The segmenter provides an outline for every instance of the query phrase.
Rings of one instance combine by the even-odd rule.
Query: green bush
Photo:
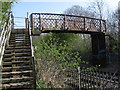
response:
[[[49,63],[56,62],[64,68],[62,69],[71,68],[77,69],[77,68],[79,65],[79,63],[86,63],[86,62],[81,60],[80,52],[79,51],[78,47],[75,47],[76,43],[75,45],[75,42],[78,42],[79,39],[77,39],[81,37],[73,34],[54,34],[50,33],[46,35],[43,35],[39,38],[41,38],[40,42],[34,42],[34,44],[36,51],[35,56],[40,58],[40,60],[44,61],[42,62],[49,61]]]

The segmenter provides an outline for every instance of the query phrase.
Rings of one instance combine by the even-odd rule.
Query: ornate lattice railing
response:
[[[88,17],[78,16],[71,15],[59,14],[42,13],[41,13],[33,13],[30,15],[30,19],[31,29],[34,30],[70,30],[81,31],[85,31],[100,32],[105,32],[106,30],[106,24],[105,20],[97,19]]]

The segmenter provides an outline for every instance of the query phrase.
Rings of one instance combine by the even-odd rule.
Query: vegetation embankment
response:
[[[85,46],[85,44],[84,40],[83,40],[81,35],[77,34],[70,34],[64,33],[58,34],[48,33],[50,34],[41,35],[40,37],[40,41],[32,43],[34,44],[35,51],[36,63],[37,80],[39,80],[36,82],[44,81],[48,86],[56,88],[61,87],[67,87],[64,84],[65,78],[63,73],[66,71],[71,70],[77,71],[79,65],[82,64],[88,64],[88,61],[84,60],[81,60],[81,55],[83,55],[83,53],[87,56],[90,52],[91,54],[91,49],[89,48],[90,49],[86,48],[89,46]],[[39,85],[38,83],[37,85]]]

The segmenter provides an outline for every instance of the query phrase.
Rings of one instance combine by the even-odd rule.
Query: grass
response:
[[[37,88],[48,88],[48,87],[45,83],[44,81],[40,80],[36,82]]]

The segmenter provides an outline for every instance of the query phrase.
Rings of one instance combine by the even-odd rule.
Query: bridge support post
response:
[[[105,67],[107,63],[106,54],[106,47],[105,38],[105,34],[103,33],[98,33],[100,34],[93,33],[95,34],[91,34],[92,44],[92,56],[93,54],[92,63],[94,65],[101,65],[101,67]]]

